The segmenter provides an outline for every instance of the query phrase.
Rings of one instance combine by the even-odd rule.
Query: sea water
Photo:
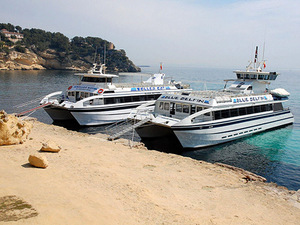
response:
[[[291,95],[285,107],[290,107],[295,117],[295,123],[285,127],[264,132],[231,142],[211,147],[189,151],[176,151],[179,149],[172,149],[176,152],[180,152],[181,155],[199,160],[204,160],[210,162],[220,162],[239,167],[255,173],[267,178],[268,182],[273,182],[286,187],[292,190],[296,190],[300,189],[300,109],[300,90],[299,86],[300,78],[300,71],[294,70],[281,70],[277,80],[272,83],[270,89],[280,87],[286,89]],[[37,106],[42,97],[52,92],[64,90],[68,87],[79,82],[79,78],[70,71],[0,71],[0,109],[3,109],[9,113],[24,111]],[[165,67],[163,70],[167,77],[171,77],[175,80],[190,83],[191,87],[196,90],[215,89],[220,89],[224,87],[223,79],[234,79],[235,77],[231,69],[201,68],[193,67],[174,67]],[[140,82],[141,78],[144,80],[148,78],[137,74],[132,76],[128,75],[121,75],[118,82]],[[39,121],[50,124],[52,123],[51,118],[42,110],[38,110],[30,116],[36,117]],[[101,127],[79,128],[75,128],[82,132],[93,133],[102,132],[105,128]],[[150,67],[146,67],[141,69],[143,73],[157,73],[159,68]],[[161,143],[163,152],[169,143]]]

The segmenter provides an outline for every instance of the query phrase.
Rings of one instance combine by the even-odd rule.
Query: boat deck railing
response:
[[[113,84],[117,87],[123,88],[134,87],[159,87],[168,86],[172,85],[171,86],[176,85],[176,83],[169,82],[165,82],[162,84],[155,84],[143,82],[139,82],[141,83],[115,83]],[[184,88],[188,88],[191,86],[188,84],[183,84],[179,83],[177,84]]]
[[[218,97],[230,97],[228,98],[235,97],[239,97],[252,96],[256,96],[266,94],[270,94],[269,92],[259,93],[247,93],[235,92],[220,90],[207,90],[203,91],[194,91],[190,92],[189,97],[193,96],[197,97],[208,98],[210,99]]]

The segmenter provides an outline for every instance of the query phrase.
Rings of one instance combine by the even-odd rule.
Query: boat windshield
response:
[[[91,77],[83,77],[81,81],[83,82],[87,82],[100,83],[104,83],[109,82],[109,84],[112,80],[112,78],[107,78]]]

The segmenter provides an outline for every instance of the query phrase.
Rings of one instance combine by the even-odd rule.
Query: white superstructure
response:
[[[82,76],[81,83],[77,85],[73,85],[68,88],[64,94],[61,92],[55,92],[48,95],[42,99],[41,104],[52,103],[44,108],[51,118],[55,121],[75,120],[81,125],[99,125],[116,122],[127,118],[131,110],[145,103],[154,103],[157,98],[163,93],[170,91],[180,91],[190,86],[186,85],[183,85],[179,82],[171,80],[168,81],[163,73],[154,74],[146,81],[139,83],[113,83],[113,78],[119,77],[117,75],[109,74],[105,74],[101,71],[105,64],[99,65],[94,63],[94,67],[87,73],[79,73],[74,75]]]
[[[171,135],[175,135],[181,144],[183,148],[196,148],[209,146],[230,141],[269,129],[294,123],[294,117],[289,109],[283,107],[283,103],[288,100],[289,93],[283,89],[276,89],[271,91],[267,88],[271,81],[275,80],[279,74],[275,72],[263,72],[261,68],[253,68],[251,63],[245,71],[234,71],[236,78],[230,86],[218,91],[185,91],[178,93],[169,94],[164,94],[156,101],[154,111],[150,112],[140,107],[129,117],[140,120],[150,118],[148,123],[136,128],[136,130],[142,139],[159,137]]]

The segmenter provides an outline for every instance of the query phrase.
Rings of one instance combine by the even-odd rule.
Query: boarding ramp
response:
[[[122,135],[131,131],[134,131],[134,129],[150,121],[152,119],[150,118],[146,118],[137,122],[130,119],[128,119],[123,122],[114,124],[111,126],[107,128],[107,135],[108,133],[112,134],[108,137],[108,140],[112,141],[118,138]],[[120,129],[121,127],[121,131]]]

